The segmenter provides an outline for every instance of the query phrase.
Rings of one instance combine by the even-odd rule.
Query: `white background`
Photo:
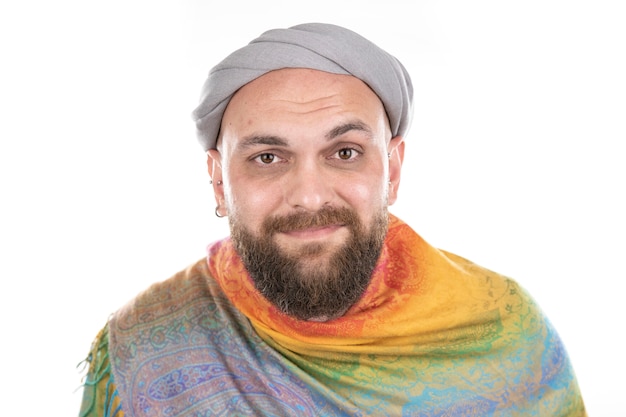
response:
[[[217,220],[202,153],[190,117],[209,67],[265,30],[314,20],[340,24],[358,31],[401,59],[412,74],[415,90],[415,119],[407,140],[407,153],[399,202],[391,209],[432,243],[516,279],[534,295],[558,329],[568,348],[591,416],[614,416],[623,411],[624,367],[621,339],[624,328],[625,175],[623,143],[626,138],[626,15],[623,1],[486,1],[301,1],[213,1],[4,2],[0,9],[0,278],[2,415],[76,415],[79,407],[81,374],[76,367],[109,314],[154,281],[162,280],[204,255],[205,245],[227,234],[226,220]]]

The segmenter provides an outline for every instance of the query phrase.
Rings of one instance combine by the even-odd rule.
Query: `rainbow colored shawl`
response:
[[[210,246],[208,258],[162,283],[156,284],[114,315],[109,324],[109,353],[112,375],[125,416],[386,416],[586,416],[575,376],[560,338],[533,301],[515,282],[458,257],[431,247],[403,222],[392,216],[383,252],[365,296],[342,318],[326,323],[300,321],[283,315],[257,292],[228,239]]]

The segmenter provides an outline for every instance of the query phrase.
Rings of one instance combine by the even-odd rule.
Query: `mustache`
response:
[[[262,231],[265,236],[277,233],[329,226],[338,224],[352,228],[357,228],[360,224],[359,218],[355,212],[348,208],[325,207],[315,212],[297,212],[283,216],[272,216],[265,220],[262,225]]]

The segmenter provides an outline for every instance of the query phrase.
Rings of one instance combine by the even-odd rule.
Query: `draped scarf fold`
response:
[[[303,321],[284,315],[258,292],[229,241],[222,241],[209,248],[209,269],[231,302],[247,317],[263,340],[315,379],[326,381],[332,389],[357,403],[410,415],[416,410],[444,410],[456,407],[481,412],[461,415],[490,415],[498,410],[524,410],[525,415],[547,415],[548,404],[566,409],[582,407],[573,373],[563,345],[553,328],[527,293],[514,281],[477,265],[463,258],[432,247],[402,221],[390,214],[390,225],[384,248],[366,293],[343,317],[327,322]],[[381,402],[371,397],[387,398]]]

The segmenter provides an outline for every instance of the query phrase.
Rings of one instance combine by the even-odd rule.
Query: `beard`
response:
[[[284,313],[298,319],[324,321],[341,316],[355,303],[359,300],[368,286],[382,249],[388,226],[388,214],[385,208],[380,210],[367,229],[353,210],[346,208],[330,208],[326,207],[315,213],[299,212],[286,216],[273,216],[264,221],[258,236],[252,233],[234,217],[230,216],[231,237],[236,250],[259,292]],[[334,249],[324,242],[307,244],[296,250],[284,250],[276,242],[274,237],[278,233],[328,226],[339,224],[348,228],[349,236],[345,243]]]

